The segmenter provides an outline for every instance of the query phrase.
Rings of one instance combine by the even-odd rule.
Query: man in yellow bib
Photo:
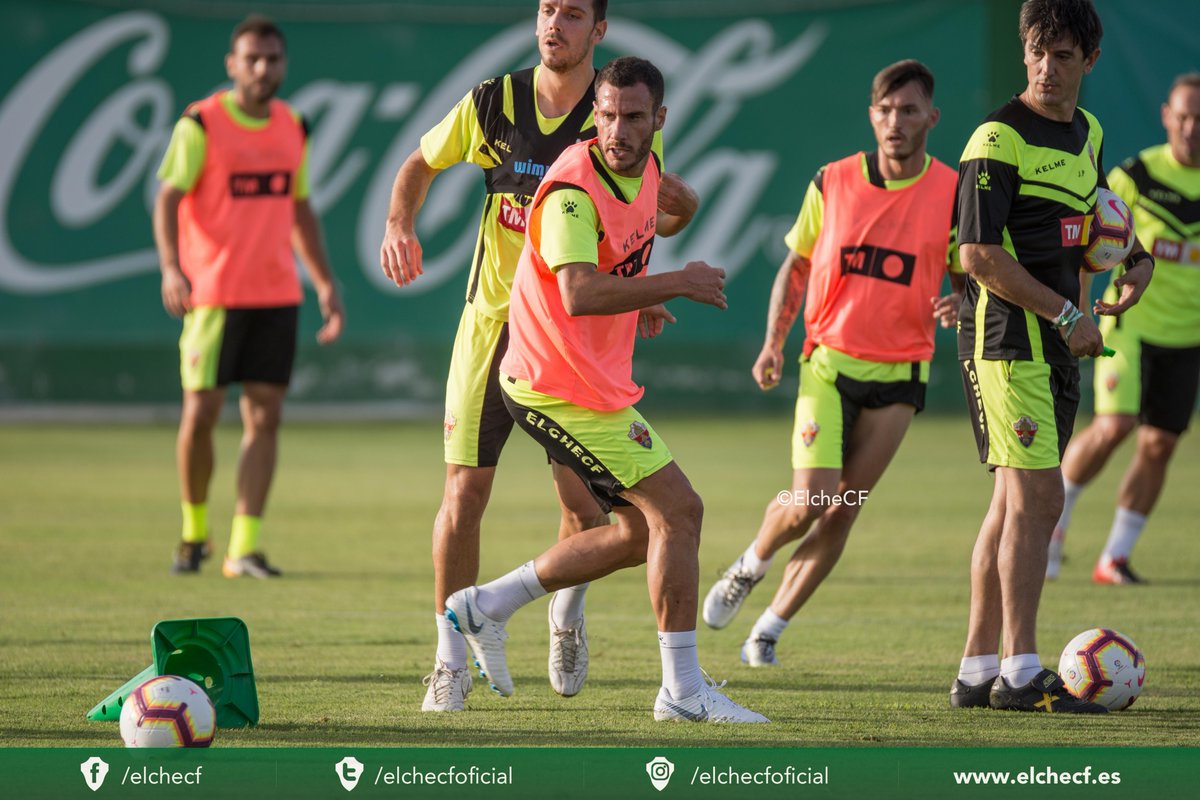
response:
[[[1118,317],[1106,317],[1100,327],[1106,341],[1118,353],[1111,361],[1097,362],[1095,373],[1095,420],[1072,440],[1063,459],[1064,508],[1051,541],[1046,577],[1054,579],[1061,568],[1063,542],[1075,503],[1084,487],[1099,474],[1118,445],[1137,427],[1136,452],[1119,486],[1116,511],[1107,542],[1092,572],[1095,583],[1124,585],[1143,582],[1129,565],[1131,553],[1164,486],[1168,463],[1193,414],[1200,382],[1200,73],[1189,73],[1176,79],[1160,112],[1168,143],[1146,149],[1109,172],[1108,184],[1132,209],[1139,239],[1146,243],[1156,260],[1155,277],[1138,304]],[[1117,288],[1110,286],[1104,300],[1114,302]]]
[[[509,349],[500,367],[503,398],[514,420],[558,461],[578,475],[606,511],[611,508],[618,521],[574,535],[495,581],[456,592],[446,602],[447,612],[466,637],[483,672],[502,696],[514,692],[505,653],[506,622],[520,607],[552,591],[590,581],[625,567],[646,563],[649,592],[658,625],[663,682],[653,707],[655,720],[739,723],[767,722],[766,718],[729,700],[700,670],[696,648],[698,554],[703,505],[658,434],[633,406],[644,390],[632,381],[632,353],[637,332],[655,336],[674,317],[660,304],[679,296],[725,308],[724,271],[696,261],[675,272],[646,273],[655,240],[659,166],[650,144],[666,118],[662,75],[649,61],[628,57],[609,62],[596,77],[596,138],[568,148],[548,172],[533,199],[528,234],[513,286]]]

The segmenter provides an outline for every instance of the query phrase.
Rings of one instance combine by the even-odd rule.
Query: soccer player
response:
[[[654,705],[655,719],[706,722],[767,722],[766,718],[727,699],[700,670],[696,650],[697,568],[703,504],[657,433],[633,406],[644,392],[631,379],[634,340],[639,327],[644,336],[656,336],[673,317],[661,303],[679,296],[725,309],[724,271],[696,261],[677,271],[646,274],[655,238],[659,166],[651,151],[652,138],[665,122],[663,75],[649,61],[628,57],[609,62],[596,77],[596,139],[569,147],[553,165],[533,198],[526,241],[513,285],[509,348],[500,366],[503,398],[514,420],[556,459],[577,473],[616,523],[574,535],[494,582],[457,591],[446,600],[447,613],[466,636],[483,672],[502,696],[514,692],[505,657],[506,622],[517,609],[550,591],[590,581],[624,567],[646,563],[650,597],[658,625],[664,681]]]
[[[1129,565],[1130,555],[1165,484],[1167,466],[1181,435],[1188,427],[1196,402],[1200,369],[1200,249],[1194,242],[1200,233],[1200,82],[1200,72],[1177,77],[1160,112],[1168,143],[1144,150],[1110,172],[1107,183],[1132,209],[1139,237],[1148,243],[1157,261],[1154,280],[1139,304],[1119,317],[1105,317],[1100,327],[1107,343],[1118,352],[1114,360],[1097,363],[1095,374],[1095,419],[1071,441],[1063,460],[1064,508],[1051,541],[1046,577],[1056,578],[1062,561],[1062,546],[1074,505],[1084,487],[1101,471],[1118,445],[1137,427],[1136,451],[1118,490],[1117,507],[1107,543],[1093,571],[1093,581],[1104,584],[1129,584],[1143,582]],[[1110,287],[1103,299],[1115,302],[1116,290]]]
[[[960,294],[937,298],[952,249],[951,223],[956,171],[926,154],[926,138],[940,116],[933,104],[934,77],[922,63],[907,59],[884,68],[874,77],[868,114],[878,147],[870,153],[860,152],[822,167],[808,187],[798,219],[785,239],[790,251],[779,270],[771,295],[765,342],[751,372],[762,390],[776,387],[783,371],[783,346],[808,292],[804,315],[806,331],[792,445],[793,476],[790,503],[770,502],[755,540],[710,589],[702,609],[706,624],[721,629],[731,621],[754,586],[762,579],[778,549],[801,538],[773,601],[753,626],[741,649],[742,661],[754,667],[777,665],[775,645],[789,622],[838,562],[867,492],[876,484],[897,450],[914,415],[923,408],[937,316],[947,328],[955,323]],[[961,288],[962,272],[953,272],[951,282]]]
[[[1103,183],[1101,127],[1095,117],[1076,105],[1081,82],[1098,60],[1102,26],[1091,0],[1027,0],[1020,9],[1019,28],[1028,80],[1026,89],[992,114],[975,131],[964,149],[959,170],[957,219],[961,261],[968,277],[959,326],[959,359],[981,461],[994,473],[994,492],[972,553],[969,626],[964,655],[950,694],[951,707],[987,707],[1035,712],[1104,713],[1105,707],[1073,698],[1054,671],[1041,667],[1036,642],[1036,623],[1050,536],[1063,502],[1060,460],[1070,436],[1078,403],[1079,357],[1101,355],[1104,341],[1090,315],[1080,311],[1081,224]],[[1135,244],[1128,271],[1115,281],[1117,301],[1095,303],[1098,314],[1119,314],[1135,304],[1151,278],[1154,261]]]
[[[153,215],[154,233],[160,261],[163,305],[170,314],[184,319],[180,345],[183,406],[176,453],[182,493],[183,529],[171,572],[196,573],[208,551],[207,495],[214,464],[213,432],[230,383],[241,382],[242,439],[238,473],[236,513],[223,570],[225,576],[275,577],[281,571],[269,563],[258,544],[262,516],[274,471],[282,406],[293,364],[302,291],[295,269],[293,246],[306,266],[317,293],[324,322],[316,337],[322,345],[336,341],[343,327],[343,309],[324,246],[319,222],[309,202],[307,125],[297,112],[275,96],[285,75],[287,60],[284,33],[269,19],[253,14],[235,28],[224,64],[233,87],[190,105],[177,123],[158,175],[161,181]]]
[[[433,672],[426,676],[427,691],[422,708],[427,711],[462,711],[471,688],[466,643],[443,614],[446,596],[478,580],[480,523],[492,489],[496,466],[513,424],[501,398],[497,368],[508,344],[509,293],[525,234],[529,203],[548,166],[571,144],[593,137],[593,50],[606,33],[607,0],[543,0],[538,5],[536,34],[541,61],[537,67],[484,81],[464,97],[423,139],[401,168],[395,181],[381,253],[381,269],[398,285],[406,285],[421,274],[422,249],[415,232],[415,219],[436,174],[461,161],[483,168],[487,193],[462,316],[455,340],[447,384],[444,426],[445,488],[433,532],[437,650]],[[549,610],[550,650],[547,669],[554,690],[565,697],[579,693],[587,676],[588,658],[584,612],[585,586],[567,588],[552,598]],[[561,510],[559,538],[609,522],[580,480],[562,464],[551,463]],[[670,235],[686,226],[699,203],[694,192],[675,176],[662,182],[660,233]]]

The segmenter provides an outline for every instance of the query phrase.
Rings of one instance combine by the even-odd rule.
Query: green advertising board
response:
[[[638,346],[636,376],[649,386],[647,401],[703,408],[783,408],[795,376],[770,396],[755,390],[748,371],[762,338],[768,292],[807,182],[822,163],[874,144],[866,117],[869,82],[879,67],[912,56],[933,68],[943,115],[929,142],[932,153],[953,165],[970,130],[1006,90],[1021,88],[1014,4],[928,0],[912,2],[785,3],[751,0],[745,3],[613,2],[597,64],[622,53],[648,55],[667,75],[666,162],[702,195],[701,209],[685,233],[657,244],[653,269],[671,269],[698,258],[728,270],[730,309],[722,312],[676,300],[672,307],[680,322],[658,340]],[[222,86],[229,32],[252,3],[6,1],[0,14],[0,403],[173,403],[178,397],[176,322],[162,310],[149,218],[157,167],[175,120],[187,103]],[[288,36],[290,64],[283,95],[310,119],[312,194],[344,292],[349,325],[342,343],[321,349],[311,340],[319,318],[311,295],[302,315],[303,342],[291,396],[301,402],[369,402],[433,413],[440,407],[451,340],[457,325],[482,197],[482,173],[471,166],[454,167],[434,183],[419,222],[426,274],[405,290],[393,287],[380,271],[378,251],[392,178],[420,138],[474,83],[534,63],[533,3],[512,1],[449,8],[430,3],[258,3],[278,17]],[[1101,70],[1091,79],[1102,121],[1113,117],[1124,151],[1156,142],[1155,94],[1186,54],[1150,68],[1137,32],[1160,26],[1164,37],[1182,37],[1189,26],[1164,24],[1174,9],[1196,17],[1193,3],[1100,3],[1110,29]],[[949,333],[940,332],[931,406],[958,409],[962,403]],[[1110,89],[1121,94],[1137,112],[1107,114]],[[1143,69],[1126,73],[1118,67],[1135,60]]]

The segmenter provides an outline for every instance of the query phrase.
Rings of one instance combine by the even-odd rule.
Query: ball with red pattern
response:
[[[1130,254],[1135,241],[1134,221],[1131,211],[1122,199],[1108,189],[1098,187],[1096,203],[1086,218],[1086,230],[1082,240],[1085,246],[1083,265],[1088,272],[1098,273],[1110,270],[1125,260]]]
[[[1083,632],[1071,640],[1064,649],[1059,662],[1059,674],[1069,691],[1077,697],[1104,705],[1112,711],[1122,710],[1132,705],[1141,692],[1144,684],[1146,665],[1142,652],[1130,638],[1114,630],[1097,628]]]
[[[123,741],[127,747],[208,747],[212,742],[216,727],[214,707],[206,692],[195,683],[182,677],[167,675],[149,679],[132,691],[123,704],[120,719],[120,728]]]

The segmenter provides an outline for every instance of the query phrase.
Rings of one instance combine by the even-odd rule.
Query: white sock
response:
[[[504,623],[522,606],[548,594],[537,578],[533,561],[529,561],[502,577],[478,587],[477,604],[482,613],[499,623]]]
[[[443,614],[435,614],[435,619],[438,635],[438,641],[436,657],[452,670],[460,669],[466,667],[467,653],[467,645],[464,636],[455,629],[452,622]]]
[[[1116,511],[1103,556],[1114,559],[1128,559],[1147,521],[1147,516],[1126,508],[1118,507]]]
[[[777,641],[788,625],[790,621],[778,616],[769,606],[757,620],[751,630],[749,636],[752,640],[761,636]]]
[[[1069,525],[1074,507],[1086,485],[1078,484],[1064,477],[1063,479],[1064,491],[1064,505],[1058,522],[1056,528],[1061,530],[1065,533]]]
[[[1001,668],[999,656],[995,654],[972,656],[965,657],[961,660],[958,680],[969,686],[977,686],[992,680],[1000,674]]]
[[[555,626],[559,628],[568,628],[576,621],[583,617],[586,591],[591,582],[556,591],[550,602],[550,616]]]
[[[680,632],[658,632],[663,675],[663,685],[674,699],[683,699],[698,692],[704,683],[698,661],[696,642],[696,630]]]
[[[1005,657],[1000,664],[1000,674],[1008,685],[1014,689],[1028,684],[1043,668],[1038,654],[1032,653]]]
[[[755,550],[755,543],[753,542],[742,555],[739,560],[743,568],[750,572],[757,579],[762,578],[770,567],[773,557],[763,560],[758,557]]]

